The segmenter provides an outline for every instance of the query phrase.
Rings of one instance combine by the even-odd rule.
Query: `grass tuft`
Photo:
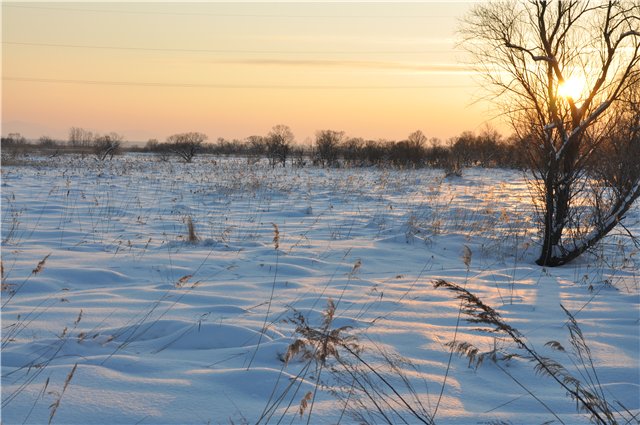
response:
[[[187,240],[191,243],[195,243],[199,241],[199,237],[197,235],[195,231],[195,227],[192,220],[191,216],[187,216],[186,219],[187,228],[188,232],[188,236]]]
[[[462,301],[462,312],[467,315],[467,321],[474,324],[481,324],[487,327],[479,330],[503,336],[513,341],[519,349],[524,350],[524,355],[514,354],[509,354],[501,358],[523,357],[531,361],[537,374],[550,377],[565,390],[570,398],[576,403],[578,411],[584,412],[589,415],[591,421],[598,424],[617,424],[616,414],[622,418],[622,414],[616,411],[606,399],[598,378],[596,370],[592,360],[590,350],[574,316],[561,305],[568,318],[567,326],[570,333],[570,340],[572,347],[572,361],[578,370],[583,379],[576,378],[565,366],[556,360],[542,355],[537,352],[522,333],[504,321],[498,312],[486,304],[479,298],[465,289],[455,284],[442,280],[438,280],[433,283],[435,288],[443,288],[456,293],[456,298]],[[453,347],[455,352],[468,358],[470,363],[478,365],[485,356],[479,354],[478,349],[470,344],[457,342]],[[558,351],[564,352],[564,347],[556,341],[549,341],[546,345]],[[495,354],[490,356],[493,361],[497,363],[498,358]],[[515,378],[499,366],[504,371],[513,379]],[[539,402],[544,403],[536,397]]]
[[[34,275],[36,275],[39,273],[43,270],[47,260],[51,254],[47,254],[37,265],[32,271],[33,276]]]
[[[67,389],[77,369],[78,365],[77,362],[67,376],[64,383],[62,391],[58,394],[56,399],[50,406],[50,414],[48,422],[49,425],[51,424],[56,413],[60,406],[61,401],[63,396]]]

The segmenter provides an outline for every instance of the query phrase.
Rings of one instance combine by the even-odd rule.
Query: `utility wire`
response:
[[[66,79],[3,76],[1,80],[8,81],[56,84],[108,85],[109,86],[129,86],[152,87],[196,88],[235,89],[271,89],[294,90],[401,90],[438,89],[467,88],[476,87],[472,85],[423,85],[401,86],[385,86],[381,85],[377,86],[351,86],[329,85],[270,85],[228,84],[185,83],[143,82],[115,81],[93,80]]]
[[[85,45],[29,42],[2,41],[2,44],[11,45],[41,47],[78,48],[85,49],[102,49],[117,50],[140,51],[169,52],[204,53],[227,54],[331,54],[416,54],[439,53],[450,53],[452,49],[415,50],[413,51],[398,51],[394,50],[384,51],[348,51],[344,50],[340,51],[297,51],[275,50],[235,50],[213,49],[196,49],[174,48],[133,47],[123,46]]]
[[[454,18],[458,16],[450,15],[354,15],[348,14],[338,15],[320,15],[312,14],[308,15],[300,14],[258,14],[224,13],[216,13],[178,12],[165,12],[154,10],[127,10],[105,9],[94,9],[63,7],[38,6],[18,4],[5,4],[1,7],[19,8],[24,9],[34,9],[58,11],[65,11],[91,13],[133,14],[153,15],[186,16],[206,16],[226,18],[233,17],[246,18],[300,18],[323,19],[327,18],[360,19],[405,19],[409,18],[414,19],[426,19],[431,18],[435,19]]]

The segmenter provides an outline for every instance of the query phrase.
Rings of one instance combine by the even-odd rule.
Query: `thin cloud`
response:
[[[461,64],[440,63],[432,64],[423,64],[377,61],[326,60],[324,59],[285,59],[263,58],[258,58],[254,59],[232,59],[210,60],[206,62],[221,65],[262,66],[301,67],[311,67],[342,68],[400,71],[411,71],[427,73],[466,74],[471,74],[475,73],[471,67]]]

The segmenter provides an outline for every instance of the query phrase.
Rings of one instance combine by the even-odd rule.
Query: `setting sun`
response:
[[[582,78],[578,77],[570,77],[563,82],[559,84],[558,89],[558,95],[562,97],[574,99],[579,99],[583,93],[584,89],[586,85],[586,81]]]

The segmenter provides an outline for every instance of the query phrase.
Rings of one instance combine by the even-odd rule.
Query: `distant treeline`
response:
[[[316,132],[315,140],[304,145],[297,144],[289,126],[277,125],[265,136],[254,135],[242,140],[218,138],[215,142],[207,142],[206,134],[195,132],[174,134],[162,142],[155,139],[150,140],[142,147],[125,145],[123,136],[113,133],[98,135],[77,127],[70,129],[68,141],[60,141],[44,136],[36,141],[28,141],[16,132],[2,138],[1,143],[3,160],[20,155],[35,154],[53,156],[69,153],[77,153],[96,156],[99,160],[106,160],[124,152],[143,152],[152,153],[167,161],[172,156],[177,156],[186,162],[191,162],[196,155],[203,154],[226,156],[243,156],[254,159],[267,158],[272,166],[284,166],[288,163],[295,166],[313,165],[324,167],[392,166],[408,168],[429,167],[443,168],[451,172],[471,166],[511,168],[524,168],[527,163],[525,141],[513,137],[505,138],[493,129],[486,129],[477,133],[465,132],[445,142],[435,138],[428,139],[421,131],[415,131],[404,140],[397,141],[381,140],[370,140],[357,137],[347,137],[343,131],[323,130]]]

